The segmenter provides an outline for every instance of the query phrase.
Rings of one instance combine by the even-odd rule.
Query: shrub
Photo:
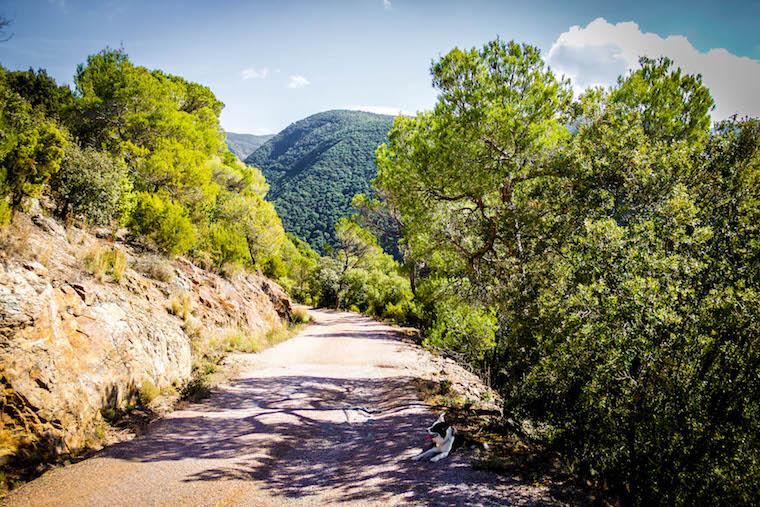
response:
[[[7,207],[13,210],[21,209],[27,198],[36,196],[51,176],[59,169],[67,141],[63,133],[53,121],[45,118],[39,111],[35,111],[28,102],[8,86],[5,69],[0,68],[0,132],[2,132],[2,148],[0,148],[0,201],[5,201]],[[7,211],[0,210],[3,215],[7,215]]]
[[[158,255],[148,255],[141,259],[136,266],[139,271],[153,279],[167,283],[169,283],[175,279],[175,272],[170,262]]]
[[[279,256],[273,256],[268,259],[264,264],[263,268],[263,272],[266,276],[276,280],[284,279],[287,275],[287,267],[283,261]]]
[[[160,394],[160,391],[154,383],[148,379],[143,380],[139,389],[138,396],[140,404],[144,407],[148,407],[153,400]]]
[[[143,192],[137,195],[135,207],[131,217],[130,226],[137,233],[145,237],[161,251],[170,255],[175,255],[185,253],[196,243],[196,230],[189,217],[187,210],[180,204],[173,201],[162,194],[151,194]]]
[[[308,312],[305,308],[301,307],[295,307],[292,312],[292,317],[293,323],[297,324],[308,323],[310,320],[310,316]]]
[[[210,226],[204,241],[204,248],[209,251],[214,265],[218,268],[222,268],[228,264],[247,265],[251,265],[251,260],[246,239],[241,233],[231,226],[220,223],[215,223]]]
[[[67,147],[61,168],[54,176],[51,181],[52,194],[56,202],[56,212],[61,217],[72,215],[83,217],[90,225],[106,225],[115,220],[122,220],[130,206],[131,184],[128,178],[125,164],[91,148],[82,149],[73,142]]]
[[[427,346],[443,349],[469,364],[475,364],[482,360],[488,352],[495,347],[495,336],[498,329],[497,320],[493,311],[481,308],[462,302],[445,301],[437,304],[435,310],[435,319],[423,343]]]
[[[383,311],[383,317],[393,320],[400,323],[405,322],[409,313],[409,307],[401,303],[397,304],[391,303],[393,302],[388,302],[385,307]]]
[[[180,394],[182,399],[193,402],[199,401],[208,397],[211,393],[211,386],[208,377],[204,375],[198,375],[200,376],[195,376],[181,389]]]
[[[12,211],[7,201],[1,198],[0,199],[0,226],[6,225],[10,222],[12,215]]]

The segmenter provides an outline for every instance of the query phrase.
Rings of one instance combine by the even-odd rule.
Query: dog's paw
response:
[[[447,454],[439,454],[431,459],[430,461],[433,462],[437,462],[447,457]]]

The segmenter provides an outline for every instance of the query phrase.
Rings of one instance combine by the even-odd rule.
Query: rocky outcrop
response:
[[[47,217],[18,217],[13,241],[6,239],[0,254],[0,428],[0,464],[22,448],[39,447],[54,453],[69,453],[87,445],[103,408],[124,408],[146,381],[159,389],[183,384],[191,375],[193,340],[233,328],[262,334],[281,326],[290,318],[290,300],[276,284],[258,275],[242,274],[227,280],[183,260],[164,261],[162,281],[139,272],[141,256],[126,246],[108,243],[77,229],[66,230]],[[83,257],[93,250],[118,248],[128,259],[127,267],[118,282],[107,277],[99,279],[83,269]],[[181,304],[182,313],[174,307]]]

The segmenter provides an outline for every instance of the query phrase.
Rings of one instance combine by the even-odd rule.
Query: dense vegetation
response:
[[[292,234],[286,234],[273,205],[265,200],[269,187],[260,170],[242,164],[227,148],[218,120],[222,105],[208,88],[171,75],[133,65],[121,50],[104,50],[76,69],[74,92],[58,85],[43,71],[0,72],[0,221],[5,223],[34,196],[48,192],[60,217],[86,224],[129,228],[135,241],[170,255],[183,254],[224,272],[256,268],[279,280],[294,296],[310,304],[350,309],[420,325],[427,345],[441,349],[475,369],[499,391],[513,426],[547,449],[560,453],[569,469],[629,504],[752,504],[760,482],[760,121],[735,118],[710,127],[712,99],[698,76],[685,75],[667,60],[646,60],[611,89],[591,89],[575,99],[569,82],[555,77],[535,47],[496,40],[479,49],[452,51],[432,64],[433,83],[440,93],[434,110],[397,119],[387,139],[391,118],[365,113],[332,110],[298,122],[267,142],[246,160],[264,168],[276,204]],[[370,152],[385,139],[377,154],[377,189],[368,187],[376,169]],[[297,235],[323,250],[322,257]]]
[[[371,315],[385,317],[402,322],[406,321],[413,310],[411,287],[408,280],[403,274],[399,265],[392,256],[384,252],[371,232],[361,226],[353,219],[340,219],[336,227],[337,246],[330,249],[330,254],[320,258],[310,278],[309,292],[304,298],[307,303],[316,305],[347,309]]]
[[[432,65],[433,83],[440,93],[434,110],[410,118],[397,118],[388,143],[378,150],[378,185],[402,225],[404,253],[409,270],[426,275],[416,281],[416,302],[428,345],[443,348],[479,370],[503,396],[506,414],[532,437],[560,453],[572,470],[630,504],[752,504],[760,488],[760,121],[738,118],[710,127],[711,96],[698,77],[684,74],[667,60],[642,59],[640,69],[621,78],[612,90],[590,89],[574,100],[569,83],[554,76],[534,47],[496,40],[479,49],[451,51]]]
[[[274,136],[273,134],[265,135],[242,134],[238,133],[226,132],[226,142],[229,150],[241,160],[244,160],[253,152]]]
[[[352,197],[356,194],[371,192],[371,181],[376,175],[374,150],[387,139],[387,134],[392,125],[392,117],[357,111],[328,111],[308,117],[289,126],[248,157],[245,162],[260,168],[271,186],[270,195],[287,230],[295,234],[323,253],[325,245],[338,245],[335,228],[338,221],[350,214]]]
[[[264,200],[269,187],[259,170],[242,164],[227,148],[218,118],[223,106],[208,88],[159,71],[133,65],[122,50],[103,50],[78,67],[74,78],[75,90],[57,84],[43,71],[8,72],[0,69],[0,219],[5,222],[31,198],[48,191],[60,217],[86,224],[129,228],[138,242],[169,255],[187,254],[206,266],[230,272],[242,267],[261,270],[279,279],[286,287],[299,283],[301,256],[312,256],[308,246],[287,236],[272,204]]]

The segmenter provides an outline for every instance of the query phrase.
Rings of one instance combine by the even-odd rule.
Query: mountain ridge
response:
[[[266,142],[247,157],[245,163],[259,168],[265,176],[270,186],[269,198],[274,203],[286,229],[300,237],[322,252],[327,244],[334,244],[334,226],[339,219],[349,215],[351,199],[358,193],[372,193],[371,181],[377,174],[374,157],[376,148],[386,141],[394,117],[369,112],[348,110],[329,110],[312,115],[291,124]]]
[[[243,133],[225,132],[226,136],[226,142],[229,149],[242,161],[267,141],[272,138],[275,134],[258,135]]]

